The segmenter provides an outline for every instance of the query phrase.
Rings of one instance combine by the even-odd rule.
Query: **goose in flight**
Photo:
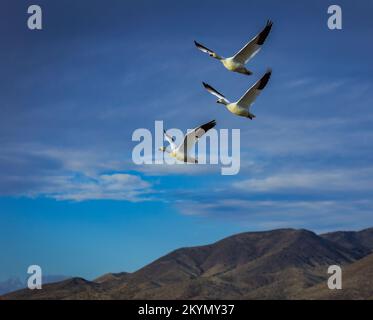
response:
[[[235,55],[231,57],[225,58],[220,56],[212,50],[209,49],[203,45],[194,40],[194,42],[197,48],[203,52],[208,54],[212,57],[219,60],[223,64],[225,68],[231,71],[249,75],[253,73],[244,66],[255,56],[260,50],[267,37],[271,30],[273,22],[270,20],[268,20],[266,25],[260,33],[258,34],[250,41],[239,51]]]
[[[254,102],[256,98],[266,86],[271,76],[272,71],[269,69],[262,77],[261,79],[256,82],[253,86],[249,88],[243,96],[237,101],[232,103],[223,95],[206,83],[203,82],[203,85],[207,91],[218,98],[217,103],[220,103],[226,106],[229,111],[239,116],[246,117],[252,120],[256,116],[250,112],[250,107]]]
[[[188,163],[198,163],[198,160],[190,156],[189,157],[189,153],[192,148],[195,144],[207,131],[216,126],[216,122],[217,121],[213,120],[200,126],[187,133],[184,137],[183,142],[178,146],[176,145],[173,137],[169,135],[164,131],[165,137],[171,147],[171,151],[167,150],[166,146],[159,148],[160,151],[169,153],[170,156],[180,161]]]

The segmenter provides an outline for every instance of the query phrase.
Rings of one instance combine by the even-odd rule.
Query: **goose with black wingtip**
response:
[[[225,58],[219,55],[214,51],[209,49],[205,46],[195,41],[194,42],[196,46],[199,50],[220,61],[227,70],[247,75],[252,75],[251,71],[247,69],[245,65],[259,52],[263,45],[271,30],[273,23],[271,20],[268,20],[266,25],[260,33],[259,33],[240,50],[232,57]]]
[[[232,113],[236,115],[248,118],[252,120],[256,116],[250,112],[250,108],[253,104],[256,99],[261,92],[266,86],[271,76],[272,71],[269,69],[253,86],[249,88],[241,98],[235,102],[230,102],[226,97],[211,86],[203,81],[203,85],[207,91],[219,99],[215,102],[225,105],[228,110]]]

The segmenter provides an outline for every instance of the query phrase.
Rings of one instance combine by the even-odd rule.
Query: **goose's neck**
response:
[[[225,59],[224,58],[215,53],[212,53],[212,57],[216,59],[221,61],[221,60]]]

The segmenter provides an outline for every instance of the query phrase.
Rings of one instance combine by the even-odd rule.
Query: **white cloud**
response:
[[[150,183],[142,179],[139,175],[124,173],[129,168],[122,168],[126,166],[114,156],[110,159],[110,155],[103,152],[86,150],[75,150],[67,148],[50,148],[33,144],[29,145],[10,146],[6,151],[5,155],[0,156],[0,166],[9,168],[0,173],[0,195],[11,195],[32,197],[45,196],[60,200],[71,200],[78,201],[100,199],[135,201],[144,201],[148,200],[152,191]]]
[[[71,200],[75,201],[92,200],[121,200],[137,202],[138,201],[146,201],[148,196],[151,192],[151,185],[137,176],[123,173],[116,173],[114,174],[104,174],[94,178],[81,178],[77,179],[69,176],[53,177],[53,180],[50,185],[46,185],[38,190],[33,191],[28,194],[31,196],[35,196],[42,195],[60,200]]]

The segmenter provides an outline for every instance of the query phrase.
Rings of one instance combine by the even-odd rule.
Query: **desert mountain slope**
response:
[[[368,254],[373,251],[373,228],[369,228],[361,231],[356,232],[352,231],[341,231],[328,233],[321,235],[324,238],[339,244],[340,245],[359,254],[363,254],[364,255]]]
[[[242,233],[224,239],[210,245],[178,249],[158,259],[134,273],[107,274],[91,282],[80,278],[75,278],[54,284],[44,286],[42,290],[21,290],[2,297],[8,299],[289,299],[299,296],[308,289],[320,283],[326,283],[328,265],[334,264],[347,266],[369,254],[369,250],[371,231],[363,231],[358,237],[348,234],[332,233],[320,236],[306,230],[281,229],[271,231]]]
[[[334,299],[332,300],[340,299],[344,300],[349,299],[368,299],[373,300],[373,254],[370,255],[342,269],[342,290],[331,290],[327,288],[326,282],[317,285],[302,292],[298,297],[302,299]]]

